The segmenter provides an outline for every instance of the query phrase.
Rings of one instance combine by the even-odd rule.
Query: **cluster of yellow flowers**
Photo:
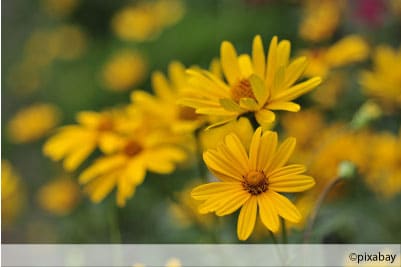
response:
[[[316,76],[298,83],[307,65],[305,57],[290,60],[291,42],[284,40],[279,42],[277,36],[272,39],[266,53],[260,36],[255,36],[251,55],[238,55],[233,45],[226,41],[221,44],[220,62],[212,61],[210,70],[204,70],[198,67],[186,68],[176,61],[170,64],[168,77],[157,71],[152,76],[153,94],[137,89],[131,95],[131,104],[116,109],[100,112],[80,112],[77,117],[78,124],[61,127],[44,145],[44,153],[54,160],[63,160],[65,169],[71,171],[76,169],[97,149],[101,154],[91,165],[83,170],[79,176],[80,183],[85,185],[85,190],[93,201],[99,202],[116,187],[117,204],[122,207],[143,181],[147,171],[164,174],[172,172],[178,164],[186,160],[194,145],[194,138],[206,128],[212,133],[225,127],[232,133],[209,135],[205,140],[221,138],[221,142],[203,142],[213,147],[204,152],[203,159],[209,169],[218,181],[201,185],[192,190],[192,197],[203,202],[198,208],[201,213],[215,212],[219,216],[228,215],[241,208],[238,223],[238,238],[245,241],[253,231],[258,211],[263,224],[274,233],[280,229],[279,216],[294,223],[302,219],[297,209],[282,193],[292,193],[306,190],[315,184],[313,178],[302,173],[307,170],[303,165],[287,163],[295,147],[295,138],[288,138],[279,144],[278,133],[267,130],[276,119],[275,110],[298,112],[301,106],[293,101],[319,85],[322,80]],[[238,130],[234,130],[237,124],[252,126]]]

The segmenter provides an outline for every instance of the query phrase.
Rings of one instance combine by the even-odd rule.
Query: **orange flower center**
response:
[[[143,149],[143,148],[140,144],[135,141],[131,140],[132,141],[127,142],[123,149],[124,152],[127,156],[132,157],[136,155],[142,151]]]
[[[253,195],[257,195],[267,191],[268,187],[267,177],[265,175],[263,171],[250,171],[244,178],[245,181],[242,184],[245,190],[249,192],[249,193]]]
[[[97,130],[100,131],[109,131],[113,129],[114,125],[114,123],[112,119],[108,117],[103,117],[100,121],[97,127]]]
[[[240,100],[242,98],[252,98],[256,100],[256,98],[253,93],[251,84],[250,83],[248,79],[242,79],[235,85],[231,88],[231,95],[234,101],[235,100],[238,104]]]

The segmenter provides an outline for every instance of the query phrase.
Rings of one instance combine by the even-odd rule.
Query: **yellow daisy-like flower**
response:
[[[96,148],[98,146],[105,146],[104,138],[113,133],[116,127],[116,120],[117,114],[110,112],[97,113],[97,112],[86,111],[78,113],[77,118],[78,124],[61,127],[55,135],[48,139],[43,148],[43,153],[54,161],[58,161],[64,159],[63,165],[66,170],[71,171],[75,170]]]
[[[238,56],[234,47],[230,42],[224,41],[221,46],[221,64],[226,82],[207,71],[194,69],[189,70],[190,80],[195,90],[191,96],[182,99],[179,103],[195,108],[197,113],[202,114],[221,116],[231,120],[244,113],[254,113],[256,119],[260,125],[268,125],[276,119],[273,110],[283,110],[295,112],[300,111],[300,106],[292,101],[298,97],[308,92],[320,84],[321,80],[318,76],[300,83],[294,84],[302,75],[307,65],[306,58],[302,57],[293,61],[289,60],[291,46],[289,41],[285,40],[278,42],[277,36],[272,39],[267,57],[265,53],[261,37],[257,35],[253,41],[252,57],[246,54]]]
[[[262,223],[271,231],[276,233],[279,229],[279,216],[291,222],[297,222],[301,220],[301,215],[294,205],[284,196],[277,192],[283,192],[287,193],[304,191],[315,185],[314,178],[302,174],[306,169],[303,165],[295,164],[285,166],[295,147],[295,138],[287,138],[278,148],[277,133],[269,131],[262,132],[262,128],[258,128],[253,135],[248,153],[239,139],[235,134],[228,135],[223,143],[214,150],[210,150],[204,153],[204,160],[211,172],[221,180],[196,187],[192,192],[193,198],[205,201],[199,208],[200,213],[214,212],[219,216],[229,215],[242,207],[238,219],[237,232],[239,240],[246,240],[251,234],[254,228],[258,210]]]
[[[176,163],[181,162],[186,159],[186,154],[180,149],[175,146],[165,142],[167,136],[162,133],[155,131],[147,131],[144,123],[131,131],[131,135],[122,137],[116,136],[109,136],[108,143],[113,143],[108,154],[98,159],[80,175],[79,180],[81,184],[87,184],[85,190],[89,195],[93,202],[99,202],[117,186],[117,206],[125,206],[126,200],[134,194],[136,186],[142,183],[148,170],[156,173],[165,174],[171,173],[175,168]]]

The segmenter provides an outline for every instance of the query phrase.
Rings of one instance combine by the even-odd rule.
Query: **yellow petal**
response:
[[[100,113],[89,111],[80,111],[76,116],[76,120],[77,120],[79,124],[84,125],[90,128],[95,128],[97,127],[102,115]]]
[[[291,47],[291,45],[289,41],[288,40],[284,40],[279,42],[277,50],[277,66],[281,67],[282,66],[286,67],[288,65]]]
[[[236,51],[234,47],[230,42],[224,41],[221,46],[221,52],[220,50],[222,68],[226,78],[228,81],[230,85],[236,84],[241,77]]]
[[[260,35],[255,36],[255,37],[253,41],[252,54],[252,61],[254,68],[254,72],[260,77],[264,77],[265,71],[265,67],[266,61],[264,49],[262,40]]]
[[[144,179],[146,174],[146,170],[143,161],[139,158],[134,158],[136,159],[131,159],[128,163],[123,176],[131,183],[137,185],[142,183]]]
[[[216,176],[219,178],[223,178],[223,180],[228,178],[232,181],[242,181],[241,176],[243,174],[245,174],[245,170],[241,171],[243,172],[242,174],[239,166],[237,166],[232,162],[231,162],[224,157],[224,154],[218,153],[212,152],[214,151],[209,150],[203,154],[203,158],[208,168],[213,171],[217,174],[222,174],[225,176],[223,177]]]
[[[267,105],[266,108],[270,109],[271,110],[284,110],[292,112],[298,112],[300,109],[300,105],[297,104],[292,102],[284,102],[278,101],[280,102],[274,102]]]
[[[249,171],[249,167],[248,162],[247,160],[244,161],[244,157],[242,156],[238,156],[238,152],[235,152],[238,150],[233,149],[233,148],[226,145],[227,144],[222,144],[217,147],[217,149],[218,153],[223,154],[226,159],[231,163],[232,168],[237,170],[237,175],[243,176],[243,175]],[[248,158],[246,152],[245,152],[246,158],[247,159]],[[243,151],[246,151],[244,147]]]
[[[100,177],[92,181],[87,185],[85,187],[84,191],[88,194],[89,194],[91,201],[98,203],[104,199],[112,190],[116,184],[117,180],[116,173],[111,173],[113,174],[108,174]]]
[[[266,195],[268,194],[261,194],[257,196],[260,217],[262,222],[268,229],[274,233],[278,232],[279,228],[279,220],[278,213],[274,205],[272,200]]]
[[[168,69],[169,76],[174,87],[177,88],[181,88],[186,86],[187,84],[187,77],[185,71],[185,66],[181,63],[177,61],[174,61],[170,63]]]
[[[275,115],[272,111],[264,109],[260,109],[262,110],[258,110],[255,114],[255,117],[258,123],[262,126],[271,124],[275,119]]]
[[[88,183],[89,181],[98,176],[109,172],[113,170],[114,169],[118,168],[126,162],[126,158],[124,156],[120,155],[113,155],[115,156],[110,156],[101,158],[97,160],[89,167],[83,171],[79,177],[79,182],[82,184]]]
[[[161,98],[166,100],[170,99],[174,99],[174,94],[170,85],[165,75],[158,71],[157,71],[152,74],[151,79],[152,87],[156,95]]]
[[[260,152],[259,151],[261,147],[261,143],[262,127],[259,127],[255,132],[252,137],[252,138],[249,151],[249,163],[251,170],[258,170],[257,166],[258,160],[260,156]]]
[[[267,64],[266,62],[267,67],[265,76],[266,86],[269,90],[272,86],[274,81],[274,77],[276,73],[276,68],[277,48],[277,43],[278,39],[277,36],[274,36],[271,41],[270,43],[268,55],[267,60]]]
[[[270,166],[266,166],[265,171],[266,174],[271,174],[269,173],[285,165],[292,154],[296,144],[296,139],[292,137],[290,137],[285,140],[279,147],[277,152],[275,153],[274,158]]]
[[[248,162],[248,158],[247,153],[243,145],[238,137],[234,134],[230,134],[225,138],[225,142],[227,150],[231,152],[237,159],[237,160],[246,164],[247,165],[242,165],[245,167],[245,171],[248,172],[249,171],[249,167],[246,163]]]
[[[240,68],[242,78],[243,77],[248,77],[253,74],[253,67],[251,62],[251,58],[246,54],[242,54],[244,55],[240,55],[238,59],[238,63]]]
[[[322,79],[319,77],[315,77],[303,82],[298,84],[288,89],[283,91],[272,97],[271,102],[280,101],[290,101],[310,91],[316,87],[321,83]]]
[[[246,240],[251,234],[254,228],[256,220],[257,208],[257,198],[255,197],[250,197],[248,201],[242,206],[239,216],[238,220],[237,231],[238,238],[241,240]]]
[[[229,193],[231,194],[227,195],[223,203],[215,210],[217,216],[224,216],[232,213],[239,209],[251,196],[249,193],[244,190],[233,193]]]
[[[284,192],[288,193],[295,192],[301,192],[306,190],[314,186],[315,182],[313,178],[309,176],[305,175],[299,175],[289,174],[291,175],[281,176],[269,177],[269,189],[279,192]]]
[[[233,112],[237,112],[240,113],[244,111],[235,101],[229,98],[224,98],[219,100],[220,104],[225,110]]]
[[[298,164],[294,164],[279,168],[270,173],[269,178],[271,178],[289,175],[294,175],[302,173],[306,171],[306,167],[304,165]]]
[[[306,57],[301,57],[296,59],[286,68],[285,75],[284,87],[287,88],[289,87],[295,82],[299,79],[304,72],[307,66],[307,64]]]
[[[64,168],[68,171],[72,171],[76,169],[94,150],[96,146],[96,144],[92,142],[93,143],[89,142],[90,143],[82,144],[82,146],[78,147],[68,155],[65,159],[63,164]]]
[[[258,102],[259,106],[263,106],[269,96],[269,92],[265,86],[265,84],[263,80],[256,75],[251,75],[249,78],[249,79],[251,85],[252,91],[256,98]]]
[[[257,168],[259,170],[265,169],[265,167],[269,166],[274,157],[278,141],[278,137],[276,132],[267,131],[263,133],[260,144],[260,150],[258,159]]]
[[[285,219],[291,222],[296,223],[300,221],[302,217],[297,208],[285,197],[273,191],[269,190],[266,194],[272,201],[279,215]]]
[[[242,186],[240,183],[236,182],[211,182],[213,183],[204,184],[196,187],[192,190],[191,195],[194,199],[201,200],[205,200],[219,194],[224,193],[228,191],[238,191],[243,190]]]
[[[259,105],[256,103],[254,99],[250,98],[241,98],[240,101],[240,107],[246,110],[254,111],[259,109]]]

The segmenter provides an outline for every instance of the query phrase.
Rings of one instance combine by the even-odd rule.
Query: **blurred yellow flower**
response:
[[[37,103],[19,110],[10,120],[7,125],[8,135],[11,142],[16,143],[26,143],[38,140],[39,139],[44,136],[58,124],[60,119],[60,113],[59,109],[55,106],[51,104]]]
[[[113,55],[105,65],[104,65],[102,73],[103,75],[103,81],[106,88],[113,91],[123,91],[128,90],[137,85],[144,80],[147,73],[148,65],[147,60],[139,52],[135,51],[127,50],[123,50]]]
[[[259,35],[254,38],[252,53],[252,57],[245,55],[238,56],[234,47],[230,42],[224,41],[221,46],[221,64],[226,81],[220,79],[210,72],[196,69],[192,69],[188,71],[194,90],[191,96],[181,99],[180,103],[196,109],[196,113],[223,117],[227,121],[232,120],[245,113],[253,113],[258,123],[263,126],[269,125],[276,119],[273,110],[283,110],[295,112],[300,111],[300,106],[292,101],[298,97],[308,92],[320,84],[321,80],[318,76],[296,84],[306,67],[306,59],[302,57],[290,62],[290,42],[286,40],[280,41],[275,36],[271,41],[268,56],[265,55],[261,37]]]
[[[89,195],[92,201],[98,203],[117,186],[117,191],[116,200],[119,207],[125,206],[127,199],[133,196],[136,187],[143,182],[147,171],[163,174],[167,174],[173,172],[177,163],[184,161],[187,155],[181,149],[174,145],[165,141],[169,138],[168,134],[148,128],[146,120],[141,120],[141,123],[134,126],[122,135],[109,135],[105,141],[108,147],[106,155],[100,157],[90,166],[83,171],[79,177],[79,182],[86,185],[85,190]]]
[[[380,195],[389,198],[393,197],[401,192],[401,131],[398,138],[392,134],[384,132],[384,133],[375,134],[368,137],[366,141],[370,144],[370,150],[368,151],[369,169],[364,176],[366,182],[370,189]]]
[[[365,60],[369,54],[369,47],[366,41],[361,37],[357,35],[350,35],[341,39],[329,47],[316,48],[309,50],[302,50],[299,55],[306,56],[309,60],[309,64],[305,71],[305,75],[309,77],[316,76],[320,76],[325,77],[329,74],[330,70],[335,68],[342,67],[347,65]]]
[[[318,104],[320,108],[325,109],[329,109],[334,108],[341,98],[346,88],[347,77],[348,79],[347,73],[339,72],[331,72],[325,79],[321,86],[320,85],[319,90],[314,91],[311,95],[311,98]]]
[[[401,104],[401,46],[398,51],[386,45],[380,45],[375,49],[373,57],[373,71],[363,71],[360,76],[360,83],[362,86],[364,91],[367,95],[378,99],[383,104],[383,108],[389,110],[400,108]]]
[[[141,42],[153,39],[153,38],[157,37],[164,28],[173,24],[180,20],[184,12],[184,3],[180,0],[158,0],[152,1],[142,2],[135,6],[128,6],[116,13],[112,20],[112,27],[115,34],[120,38],[124,40]]]
[[[73,25],[62,25],[54,30],[52,33],[50,43],[48,44],[50,51],[55,51],[57,59],[68,60],[74,60],[78,58],[83,55],[86,50],[87,46],[87,36],[79,26]]]
[[[10,162],[6,160],[2,160],[1,163],[1,214],[3,227],[4,226],[12,224],[19,215],[25,204],[26,198],[24,187],[22,183],[21,179],[14,169]]]
[[[134,91],[131,95],[131,99],[134,107],[140,110],[145,114],[149,116],[148,120],[156,120],[156,123],[161,127],[165,127],[173,133],[171,134],[184,133],[192,133],[206,122],[204,117],[195,113],[195,110],[189,107],[180,106],[176,104],[177,99],[184,94],[184,90],[188,88],[187,76],[185,72],[185,68],[180,62],[173,62],[169,65],[168,72],[168,77],[159,71],[153,72],[151,79],[153,91],[155,95],[139,90]]]
[[[184,188],[184,190],[176,194],[177,202],[172,202],[169,208],[170,212],[176,220],[178,224],[184,227],[187,227],[195,224],[203,227],[208,228],[212,226],[213,219],[210,215],[200,214],[198,211],[198,207],[200,202],[192,198],[190,194],[191,191],[194,186],[201,184],[200,180],[196,180],[189,185]]]
[[[344,2],[341,0],[304,0],[305,6],[303,10],[304,14],[301,22],[299,28],[299,35],[304,39],[310,41],[316,42],[324,40],[330,38],[334,33],[338,26],[340,22],[341,14]]]
[[[41,0],[42,8],[46,13],[48,15],[52,17],[64,17],[69,15],[75,10],[78,5],[80,1],[78,0]]]
[[[48,212],[56,215],[63,216],[70,214],[74,209],[77,205],[80,197],[80,192],[78,183],[70,178],[66,177],[61,177],[56,179],[49,182],[41,187],[37,193],[36,197],[40,207],[44,210]]]
[[[262,128],[258,128],[253,135],[248,153],[238,137],[234,134],[228,135],[223,143],[214,150],[209,150],[204,153],[204,161],[210,170],[220,181],[206,184],[196,187],[192,192],[193,198],[205,201],[199,208],[200,213],[216,212],[219,217],[230,214],[242,207],[238,219],[237,232],[239,240],[246,240],[253,232],[259,206],[259,214],[263,224],[272,232],[277,232],[279,228],[279,216],[292,222],[297,222],[301,220],[301,215],[294,205],[285,197],[277,192],[283,192],[288,193],[305,191],[314,185],[314,178],[302,174],[307,169],[302,165],[295,164],[285,166],[295,147],[295,138],[287,138],[278,148],[277,133],[269,131],[262,132]]]
[[[64,160],[63,166],[68,171],[75,170],[98,146],[102,147],[104,140],[116,130],[117,124],[116,122],[120,112],[116,111],[110,112],[103,112],[99,113],[89,111],[79,112],[76,119],[79,123],[76,125],[69,125],[61,127],[44,145],[43,149],[43,153],[55,161]]]

